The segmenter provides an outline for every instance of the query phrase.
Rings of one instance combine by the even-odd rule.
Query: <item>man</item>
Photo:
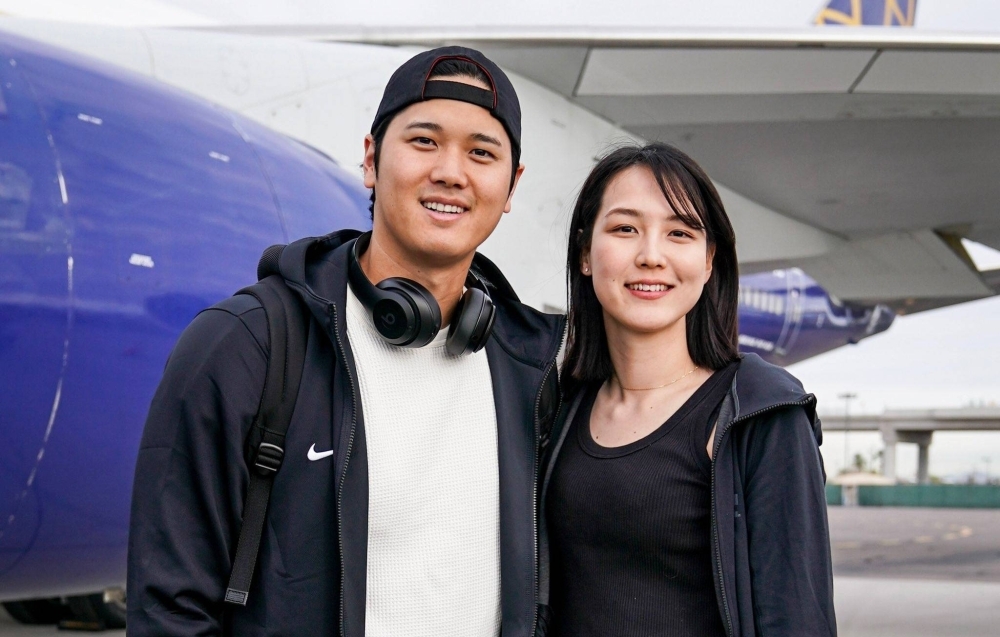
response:
[[[475,252],[509,208],[520,173],[520,110],[514,89],[502,71],[476,50],[449,47],[419,54],[399,68],[389,82],[365,144],[364,179],[372,194],[373,232],[344,231],[290,245],[280,257],[281,274],[311,315],[301,386],[284,445],[284,461],[275,475],[255,573],[245,606],[224,603],[249,480],[244,445],[261,400],[269,346],[266,316],[256,299],[240,294],[198,315],[175,347],[152,405],[141,444],[132,507],[128,583],[129,635],[267,635],[418,636],[531,636],[539,624],[536,495],[540,443],[555,406],[555,360],[564,322],[521,305],[496,267]]]

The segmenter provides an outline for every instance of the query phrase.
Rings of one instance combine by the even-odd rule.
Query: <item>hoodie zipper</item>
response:
[[[532,627],[528,637],[533,637],[537,630],[539,615],[538,600],[538,589],[539,583],[538,572],[540,568],[538,550],[538,477],[540,465],[541,450],[541,432],[539,418],[540,404],[544,387],[555,366],[556,362],[554,358],[549,364],[543,376],[536,399],[534,409],[534,423],[536,438],[532,487],[533,491],[533,537],[534,567],[533,571],[534,583],[534,609]],[[558,414],[561,400],[561,392],[557,399],[555,413]],[[559,349],[562,345],[563,337],[560,336]]]
[[[347,636],[345,620],[345,602],[346,568],[344,559],[343,522],[342,508],[343,490],[356,432],[358,399],[352,374],[346,356],[342,340],[337,325],[337,312],[334,303],[329,303],[328,307],[333,320],[332,329],[347,375],[352,397],[352,411],[351,426],[344,466],[338,486],[337,497],[338,541],[341,569],[340,604],[340,613],[341,635]]]
[[[769,411],[785,407],[806,406],[809,402],[808,398],[800,401],[792,402],[777,403],[751,413],[739,417],[731,421],[721,432],[717,432],[712,458],[711,491],[712,517],[712,531],[715,548],[718,576],[718,581],[725,613],[727,633],[728,637],[734,637],[732,619],[725,589],[723,567],[721,556],[721,542],[719,538],[716,491],[716,474],[715,465],[724,437],[734,425],[758,416]]]

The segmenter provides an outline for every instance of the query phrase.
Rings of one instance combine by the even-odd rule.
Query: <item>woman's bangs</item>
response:
[[[655,165],[650,167],[653,171],[660,189],[666,200],[680,220],[691,229],[703,231],[707,230],[707,225],[704,214],[705,207],[701,197],[700,190],[697,183],[681,166]]]

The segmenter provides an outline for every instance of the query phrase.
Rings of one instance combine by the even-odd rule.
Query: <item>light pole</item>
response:
[[[848,444],[849,420],[849,406],[851,400],[857,397],[857,393],[846,392],[838,395],[839,398],[845,401],[844,428],[844,451],[843,472],[848,472],[848,461],[849,457]]]

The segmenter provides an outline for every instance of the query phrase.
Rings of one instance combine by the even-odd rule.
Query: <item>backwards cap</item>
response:
[[[487,109],[504,127],[515,150],[520,151],[521,117],[519,102],[515,91],[506,74],[494,63],[477,50],[456,46],[449,46],[435,49],[418,54],[399,67],[391,77],[387,85],[371,128],[372,135],[385,122],[391,120],[398,112],[414,103],[432,99],[452,99],[471,103]],[[491,87],[489,91],[467,84],[436,79],[432,81],[427,81],[436,65],[444,60],[462,60],[470,62],[480,68],[489,79]]]

